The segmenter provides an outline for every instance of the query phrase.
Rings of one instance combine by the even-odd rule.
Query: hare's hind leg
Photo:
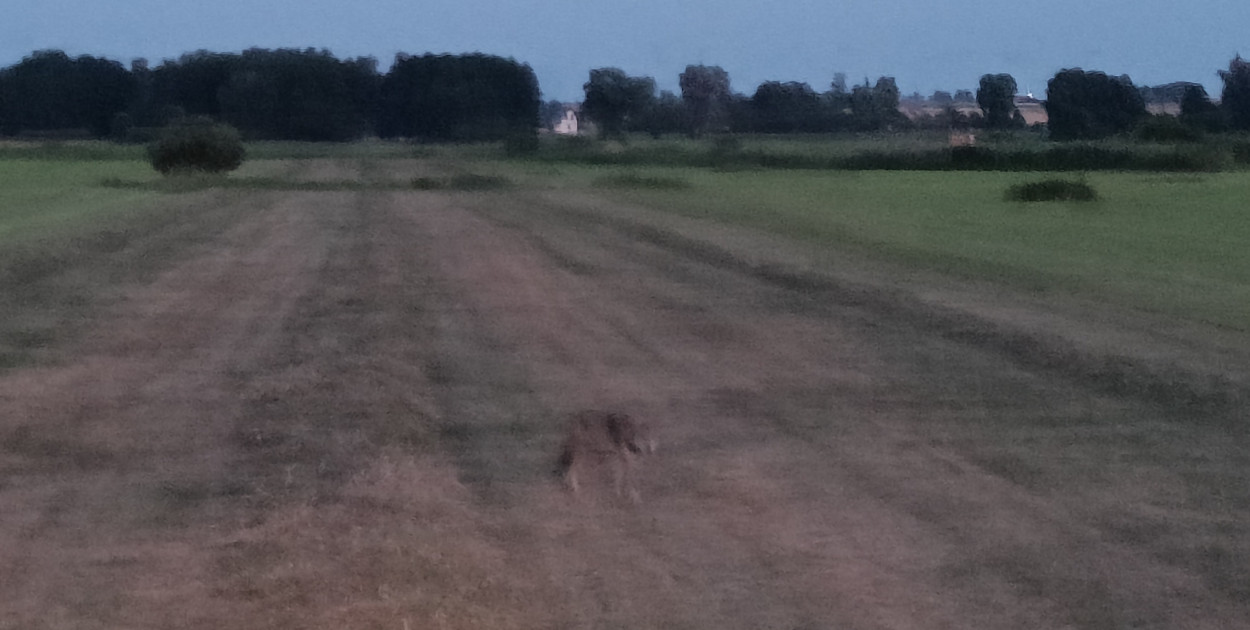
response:
[[[579,493],[580,489],[578,470],[577,469],[578,467],[576,462],[572,462],[565,470],[563,474],[564,483],[567,489],[574,494]]]
[[[614,486],[617,496],[621,497],[627,488],[631,502],[636,504],[641,503],[641,496],[636,484],[633,457],[627,452],[621,452],[618,457],[614,458]]]
[[[557,465],[557,471],[567,489],[574,493],[578,493],[579,487],[578,475],[576,469],[579,462],[576,456],[575,449],[570,441],[563,446]]]

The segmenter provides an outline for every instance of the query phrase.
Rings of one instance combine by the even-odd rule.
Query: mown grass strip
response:
[[[162,197],[153,186],[159,181],[143,162],[0,160],[0,315],[0,369],[27,366],[69,338],[100,304],[109,286],[147,276],[192,245],[218,234],[254,207],[259,200],[225,202],[212,192],[172,198]],[[99,186],[101,179],[136,182],[134,186],[113,188]]]
[[[548,211],[560,214],[568,220],[608,226],[634,238],[709,265],[750,276],[780,287],[802,293],[807,299],[824,300],[869,311],[875,319],[903,324],[956,342],[1000,353],[1022,366],[1056,374],[1108,394],[1139,399],[1165,407],[1190,422],[1243,430],[1242,410],[1250,400],[1250,387],[1215,374],[1190,372],[1173,365],[1159,365],[1128,357],[1091,351],[1062,338],[997,323],[967,312],[930,303],[905,291],[843,279],[824,273],[790,268],[785,265],[747,261],[719,245],[643,222],[599,214],[576,207],[547,205]]]

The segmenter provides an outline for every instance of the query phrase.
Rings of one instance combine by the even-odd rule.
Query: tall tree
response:
[[[1146,104],[1174,105],[1179,104],[1190,87],[1201,86],[1197,83],[1179,81],[1166,84],[1153,86],[1143,86],[1139,88]]]
[[[341,62],[327,51],[284,49],[250,49],[241,55],[227,80],[218,90],[223,119],[249,136],[257,138],[314,141],[348,141],[362,136],[370,126],[370,105],[360,92],[367,90],[374,79],[371,63],[354,61]]]
[[[533,134],[537,124],[540,98],[537,80],[531,68],[513,59],[476,53],[464,55],[397,55],[396,62],[381,82],[378,129],[382,137],[409,137],[442,141],[476,141],[504,139],[517,134]]]
[[[17,111],[17,104],[21,98],[12,82],[8,77],[9,69],[0,70],[0,136],[13,136],[20,130],[20,118]]]
[[[240,58],[238,54],[214,53],[203,49],[192,53],[183,54],[176,60],[166,60],[153,72],[152,85],[157,100],[168,109],[175,109],[186,115],[198,115],[221,118],[220,90],[229,81]]]
[[[870,84],[866,77],[864,84],[855,86],[851,94],[851,106],[853,123],[856,128],[867,131],[895,128],[906,123],[906,118],[898,109],[900,101],[900,93],[894,77],[880,77],[875,84]]]
[[[157,127],[162,125],[166,122],[160,116],[160,104],[155,90],[154,77],[154,71],[149,66],[147,59],[141,58],[132,59],[130,73],[134,78],[136,86],[135,97],[129,105],[127,111],[132,122],[139,126]]]
[[[767,133],[786,133],[802,131],[817,131],[822,124],[820,98],[808,84],[796,82],[783,82],[770,81],[760,85],[751,99],[755,130]]]
[[[687,132],[687,118],[685,105],[679,96],[672,91],[662,90],[647,110],[643,114],[637,125],[657,138],[665,134],[673,134]]]
[[[98,136],[108,135],[115,115],[127,108],[135,96],[137,88],[134,77],[119,62],[85,55],[73,59],[60,50],[37,51],[0,73],[0,93],[5,94],[2,126],[11,134],[23,129],[36,130],[85,129]]]
[[[842,72],[836,72],[830,86],[830,92],[834,95],[848,95],[847,75]]]
[[[711,129],[723,125],[723,120],[730,95],[730,81],[727,72],[718,66],[688,65],[685,71],[678,76],[683,100],[686,104],[690,117],[690,132],[692,136],[699,136]]]
[[[655,97],[655,81],[649,77],[631,77],[619,68],[599,68],[590,71],[588,82],[583,85],[585,96],[581,111],[598,125],[600,136],[606,138],[624,138],[624,134],[630,124],[643,116],[653,104]]]
[[[553,130],[555,127],[565,115],[565,108],[564,104],[557,100],[548,100],[540,103],[539,110],[539,126],[544,129]]]
[[[1017,84],[1012,75],[1005,74],[985,74],[980,79],[980,83],[976,98],[984,116],[986,126],[991,128],[1002,129],[1012,126],[1013,122],[1013,114],[1016,110],[1014,99],[1017,89]]]
[[[1219,73],[1224,83],[1221,99],[1221,106],[1225,112],[1229,123],[1232,128],[1239,130],[1250,130],[1250,62],[1238,55],[1230,61],[1228,70]]]
[[[1220,131],[1224,126],[1222,113],[1219,107],[1211,101],[1204,87],[1198,84],[1192,84],[1187,86],[1181,100],[1181,112],[1179,117],[1180,121],[1187,125],[1208,131],[1215,132]]]
[[[1111,77],[1101,72],[1066,69],[1057,73],[1048,83],[1048,95],[1046,106],[1049,118],[1048,126],[1053,139],[1060,140],[1101,138],[1131,130],[1147,114],[1142,96],[1127,76]]]
[[[364,129],[376,133],[376,126],[379,113],[381,85],[383,78],[378,69],[378,60],[370,56],[345,59],[341,64],[342,77],[352,103],[352,111],[361,114],[365,120]]]
[[[831,115],[837,116],[841,116],[844,111],[850,109],[851,105],[851,93],[847,83],[847,78],[845,73],[841,72],[836,72],[830,86],[830,90],[823,95],[824,105],[830,110]]]

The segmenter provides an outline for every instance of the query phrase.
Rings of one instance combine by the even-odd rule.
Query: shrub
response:
[[[163,174],[193,171],[212,173],[221,173],[237,169],[242,163],[245,152],[239,132],[231,126],[214,122],[206,118],[190,118],[176,121],[163,130],[159,139],[148,147],[149,159],[155,169]]]
[[[997,164],[996,152],[988,148],[968,145],[969,146],[955,146],[950,148],[950,156],[951,164],[957,168],[966,169],[991,169]]]
[[[1161,114],[1151,116],[1142,122],[1136,130],[1137,137],[1143,141],[1164,143],[1185,142],[1197,142],[1203,139],[1202,131],[1196,127],[1185,124],[1175,116]]]
[[[1232,165],[1233,156],[1227,149],[1216,144],[1193,143],[1176,147],[1172,150],[1154,153],[1145,153],[1139,160],[1139,170],[1183,172],[1215,172],[1227,169]]]
[[[1132,163],[1133,154],[1127,149],[1115,149],[1085,144],[1066,144],[1048,148],[1040,156],[1039,169],[1050,170],[1092,170],[1125,169]]]
[[[1250,141],[1235,143],[1232,147],[1232,153],[1234,162],[1241,164],[1250,164]]]
[[[1098,197],[1096,192],[1087,182],[1058,179],[1050,179],[1041,181],[1014,185],[1008,188],[1004,198],[1009,201],[1035,202],[1046,201],[1095,201]]]
[[[1100,72],[1087,72],[1080,69],[1066,69],[1059,72],[1048,82],[1046,107],[1049,117],[1048,124],[1052,140],[1098,139],[1129,131],[1147,114],[1143,98],[1127,76],[1112,77]]]
[[[635,172],[627,172],[596,178],[593,183],[596,187],[635,189],[670,190],[680,190],[689,188],[690,184],[687,180],[675,177],[651,176],[642,175]]]
[[[504,139],[503,146],[506,155],[512,157],[531,155],[537,152],[540,147],[540,143],[537,133],[532,130],[524,130],[522,131],[515,131],[511,133]]]

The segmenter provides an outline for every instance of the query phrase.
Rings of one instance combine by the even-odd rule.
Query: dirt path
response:
[[[893,288],[872,299],[768,277],[658,239],[672,226],[623,224],[624,209],[568,193],[286,192],[198,254],[129,292],[67,364],[12,372],[0,381],[0,627],[773,628],[1226,628],[1250,623],[1245,436],[1219,423],[1193,423],[1146,399],[1113,395],[981,344],[967,344],[883,311]],[[619,407],[661,424],[661,452],[645,469],[641,507],[617,500],[601,485],[574,499],[550,475],[563,412],[583,407]]]

